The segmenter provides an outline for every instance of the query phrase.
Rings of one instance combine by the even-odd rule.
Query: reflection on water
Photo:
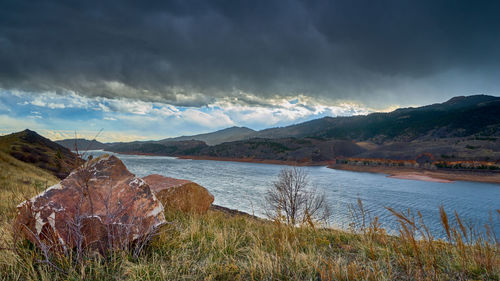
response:
[[[436,236],[444,237],[439,220],[439,206],[443,205],[448,213],[456,210],[464,220],[481,226],[489,222],[490,211],[493,212],[494,229],[500,235],[500,224],[494,210],[500,209],[500,185],[468,182],[438,183],[389,178],[382,174],[363,173],[335,170],[324,167],[304,167],[308,173],[311,182],[317,189],[325,192],[333,215],[331,224],[345,229],[352,220],[348,207],[360,198],[366,208],[373,216],[378,216],[384,227],[393,231],[398,230],[394,217],[383,207],[388,206],[400,211],[410,210],[422,212],[426,223]],[[215,204],[263,216],[262,202],[267,189],[284,166],[278,165],[201,160],[188,160],[169,157],[126,155],[119,155],[119,157],[131,172],[141,177],[155,173],[171,177],[192,180],[207,188],[215,197]],[[100,155],[103,151],[91,151],[92,155]]]

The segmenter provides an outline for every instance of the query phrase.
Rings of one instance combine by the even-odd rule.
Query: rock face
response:
[[[201,214],[206,213],[210,206],[214,200],[214,196],[205,188],[195,183],[188,180],[176,179],[162,176],[160,175],[155,174],[142,178],[151,188],[156,194],[160,201],[164,204],[165,208],[171,208],[187,212]]]
[[[66,249],[79,248],[97,250],[101,252],[126,247],[133,241],[140,241],[154,233],[157,228],[166,223],[163,211],[163,206],[145,182],[128,171],[123,163],[115,156],[105,155],[88,162],[78,169],[74,171],[65,179],[30,200],[25,201],[18,206],[18,214],[14,226],[37,246],[52,249]]]

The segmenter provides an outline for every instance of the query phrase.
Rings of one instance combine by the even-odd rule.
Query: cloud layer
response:
[[[31,1],[1,1],[0,9],[0,89],[28,91],[34,95],[49,92],[62,94],[75,93],[79,96],[132,100],[153,103],[157,102],[183,107],[212,105],[229,101],[235,106],[249,106],[276,107],[275,102],[293,96],[301,95],[330,106],[347,100],[379,108],[391,104],[422,104],[444,100],[452,96],[476,93],[498,94],[500,86],[496,81],[500,72],[500,1],[448,1],[440,0],[408,1],[357,1],[349,0],[325,1],[276,0],[260,1],[96,1]],[[67,104],[45,103],[45,107],[63,109]],[[140,116],[142,108],[138,103],[134,108]]]
[[[52,139],[74,138],[76,132],[81,137],[93,139],[100,130],[102,131],[98,140],[109,142],[138,140],[159,139],[182,135],[189,135],[208,132],[233,126],[247,126],[257,130],[275,126],[283,126],[326,116],[350,115],[367,113],[371,110],[354,104],[343,104],[336,106],[327,106],[317,103],[305,96],[300,96],[292,100],[282,99],[271,100],[276,105],[272,107],[260,105],[243,105],[236,103],[231,99],[224,99],[199,108],[178,106],[155,102],[142,101],[124,98],[85,97],[74,93],[68,93],[61,95],[51,92],[47,92],[35,94],[29,92],[15,91],[0,91],[0,134],[5,134],[29,128],[35,130]],[[250,99],[258,100],[255,96]]]

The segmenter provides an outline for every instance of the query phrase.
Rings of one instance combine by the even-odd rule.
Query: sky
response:
[[[0,135],[29,128],[53,139],[71,138],[75,136],[93,138],[100,130],[99,141],[120,141],[154,139],[208,132],[232,126],[246,126],[256,130],[271,127],[288,125],[326,116],[346,116],[446,101],[454,96],[478,94],[500,95],[500,1],[394,0],[390,1],[324,0],[185,1],[102,1],[0,0]]]

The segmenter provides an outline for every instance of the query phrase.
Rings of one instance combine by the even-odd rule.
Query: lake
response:
[[[445,237],[439,219],[439,206],[443,205],[450,218],[455,209],[465,222],[483,225],[490,222],[490,213],[492,213],[494,229],[500,236],[500,219],[495,210],[500,208],[500,184],[494,184],[456,181],[452,183],[438,183],[390,178],[383,174],[365,173],[336,170],[324,167],[302,167],[309,175],[310,182],[320,191],[325,192],[332,214],[331,226],[344,229],[353,221],[349,206],[356,204],[358,198],[362,200],[364,206],[373,216],[377,216],[384,227],[391,233],[397,232],[398,226],[396,220],[385,207],[391,207],[399,211],[421,211],[425,221],[435,236]],[[280,165],[204,160],[179,159],[170,157],[115,154],[122,160],[130,171],[140,177],[155,173],[165,176],[191,180],[207,188],[215,197],[214,204],[235,209],[259,216],[264,216],[262,203],[267,189],[276,178],[281,169],[287,166]],[[95,156],[105,153],[101,151],[88,151]]]

